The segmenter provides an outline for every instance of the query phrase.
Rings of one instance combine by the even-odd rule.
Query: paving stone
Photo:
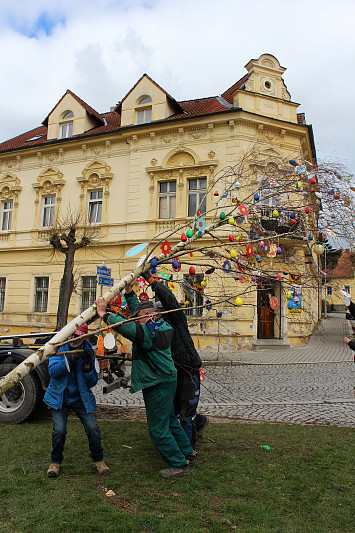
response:
[[[200,411],[210,416],[257,422],[262,421],[302,424],[337,425],[355,428],[355,407],[354,390],[355,374],[354,353],[343,342],[343,337],[349,335],[348,322],[342,318],[330,316],[323,321],[306,346],[276,352],[268,351],[237,353],[230,355],[210,354],[208,360],[210,364],[205,366],[205,381],[201,385]],[[119,389],[107,395],[102,395],[102,383],[99,383],[94,390],[98,405],[114,405],[126,407],[144,407],[142,392],[132,395],[125,389]]]

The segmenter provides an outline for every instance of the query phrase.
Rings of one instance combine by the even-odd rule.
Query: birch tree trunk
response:
[[[94,304],[87,309],[66,325],[48,342],[31,355],[8,374],[0,380],[0,396],[13,387],[23,378],[52,355],[56,352],[56,344],[66,341],[78,328],[96,315],[96,305]],[[108,301],[111,301],[115,296],[129,285],[134,279],[150,269],[150,259],[146,260],[131,273],[127,275],[102,296]],[[172,248],[168,256],[162,254],[155,256],[159,264],[163,263],[177,255],[189,244],[197,239],[196,234],[186,242],[181,241]],[[226,222],[219,220],[210,224],[206,229],[207,233],[224,223]]]

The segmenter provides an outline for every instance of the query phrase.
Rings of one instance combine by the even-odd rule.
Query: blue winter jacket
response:
[[[51,377],[50,382],[44,397],[44,402],[50,407],[54,409],[61,409],[63,402],[63,395],[68,383],[69,369],[75,364],[79,391],[83,403],[88,414],[95,410],[96,404],[94,395],[90,389],[96,385],[98,381],[98,375],[95,369],[94,360],[91,371],[87,372],[82,371],[83,359],[79,359],[76,363],[72,363],[70,355],[56,355],[49,358],[49,373]],[[62,351],[70,351],[71,349],[69,342],[58,349],[58,354]],[[92,347],[90,343],[84,340],[82,349],[91,349]]]

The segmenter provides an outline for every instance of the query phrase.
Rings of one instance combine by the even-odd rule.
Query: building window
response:
[[[182,289],[184,293],[185,301],[189,301],[189,307],[193,309],[186,309],[186,315],[188,316],[201,317],[203,313],[203,307],[198,307],[203,305],[203,294],[201,290],[199,290],[200,284],[203,278],[203,275],[184,275],[184,280],[182,284]]]
[[[34,310],[35,312],[44,313],[47,311],[48,299],[49,277],[35,277],[35,303]]]
[[[42,227],[44,228],[48,228],[53,227],[54,223],[55,211],[55,195],[50,195],[52,196],[44,196],[43,198],[42,217]]]
[[[207,178],[200,178],[196,179],[189,179],[188,206],[188,216],[195,216],[198,210],[203,214],[206,212],[206,205],[207,183]]]
[[[62,119],[68,121],[60,124],[59,137],[61,139],[68,138],[72,136],[73,134],[73,121],[71,120],[67,120],[73,118],[74,116],[73,112],[69,111],[63,115]]]
[[[86,276],[82,278],[82,291],[81,312],[82,312],[92,305],[95,302],[96,298],[97,279],[96,276]]]
[[[344,291],[346,291],[349,295],[350,293],[350,285],[344,285]]]
[[[12,218],[13,204],[13,200],[11,200],[3,202],[2,217],[2,223],[1,227],[2,231],[7,231],[11,230]]]
[[[0,311],[1,313],[4,309],[5,294],[6,284],[6,278],[2,277],[1,279],[0,277]]]
[[[176,208],[176,181],[170,181],[168,182],[161,182],[159,185],[159,218],[162,219],[171,218],[175,218]]]
[[[332,296],[332,287],[333,286],[329,285],[327,286],[326,287],[326,295],[328,296]]]
[[[88,223],[93,224],[100,223],[102,219],[102,207],[103,189],[97,189],[97,190],[89,192],[88,197]]]
[[[137,109],[137,124],[142,124],[151,122],[152,112],[152,108],[153,107],[150,106],[146,107],[142,108],[144,109]],[[153,101],[150,96],[144,96],[146,97],[141,98],[138,103],[139,106],[145,106]]]

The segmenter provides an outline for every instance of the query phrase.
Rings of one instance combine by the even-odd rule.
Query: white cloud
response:
[[[355,155],[353,151],[352,126],[355,116],[352,92],[355,74],[353,66],[354,34],[352,27],[355,13],[355,3],[351,0],[340,0],[336,3],[326,0],[300,0],[296,3],[283,0],[255,0],[251,4],[241,0],[150,0],[60,0],[19,0],[12,2],[5,0],[0,5],[0,44],[2,51],[2,71],[0,89],[0,141],[5,140],[40,124],[45,117],[68,88],[100,112],[106,111],[126,94],[145,71],[178,100],[204,97],[221,93],[247,72],[242,68],[252,58],[257,58],[264,52],[273,53],[287,70],[284,77],[293,100],[302,104],[299,110],[304,111],[308,122],[313,124],[319,158],[337,158],[347,161],[351,170],[355,172]]]

